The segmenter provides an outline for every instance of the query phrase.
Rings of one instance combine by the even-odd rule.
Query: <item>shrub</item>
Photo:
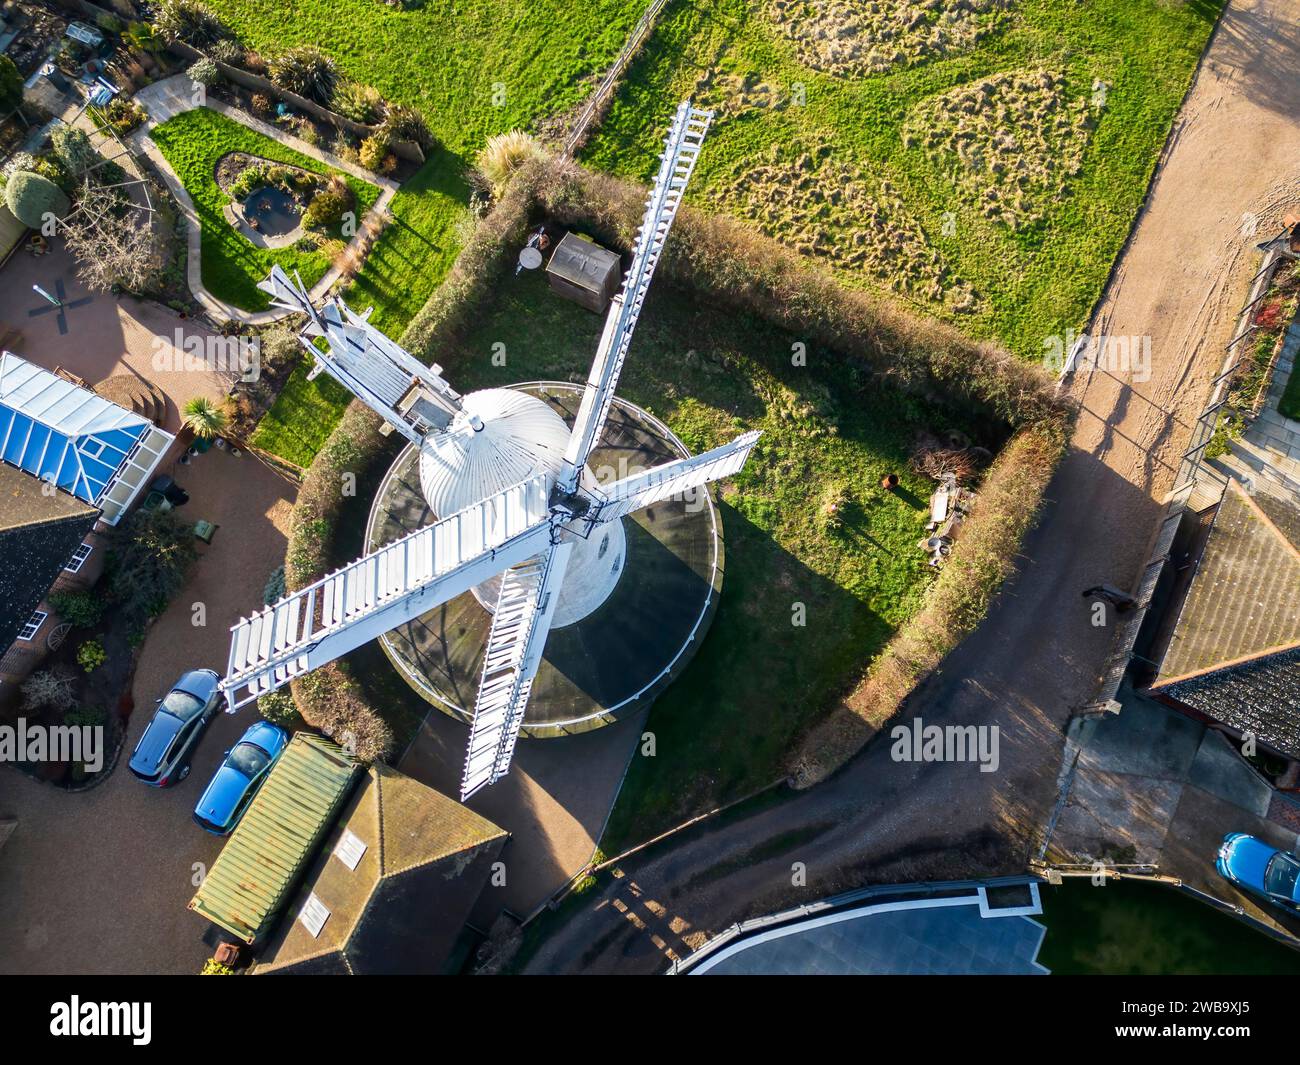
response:
[[[337,224],[342,220],[344,213],[355,208],[355,197],[350,186],[340,176],[334,175],[324,189],[313,197],[304,216],[305,224],[312,227],[324,227]]]
[[[113,98],[108,105],[106,112],[109,122],[117,133],[124,136],[132,132],[142,124],[146,116],[142,107],[133,101],[127,100],[119,96]]]
[[[300,721],[300,716],[291,696],[287,691],[279,690],[259,697],[257,701],[257,708],[262,717],[268,721],[286,727],[292,727]]]
[[[47,670],[33,673],[21,686],[22,702],[23,707],[33,709],[49,708],[65,712],[75,704],[73,688],[74,677],[69,674]]]
[[[168,602],[180,589],[190,566],[197,556],[193,541],[193,527],[181,521],[174,511],[138,510],[116,530],[115,541],[109,557],[109,589],[112,600],[126,616],[127,622],[142,629],[149,619],[163,612]]]
[[[193,84],[209,88],[221,81],[222,75],[216,64],[211,58],[203,57],[194,62],[188,69],[187,73]]]
[[[214,61],[231,66],[238,66],[245,57],[244,48],[234,38],[224,37],[210,44],[207,50],[209,57]]]
[[[475,165],[490,186],[494,195],[500,198],[513,175],[526,163],[543,156],[542,148],[534,137],[517,129],[493,136],[476,156]]]
[[[101,641],[94,639],[81,644],[76,653],[76,659],[79,665],[86,673],[90,673],[104,664],[107,660],[107,656]]]
[[[423,115],[416,108],[405,105],[391,105],[381,125],[394,140],[413,142],[427,152],[433,148],[437,142],[429,130]]]
[[[268,115],[273,110],[273,104],[271,99],[266,95],[262,93],[254,93],[251,97],[250,104],[255,115],[262,116]]]
[[[155,53],[162,51],[166,46],[166,42],[154,26],[146,22],[139,21],[128,24],[123,36],[130,46],[142,52]]]
[[[5,201],[9,209],[23,225],[40,230],[50,217],[61,218],[68,212],[70,204],[67,196],[57,185],[46,177],[35,173],[25,171],[12,174],[5,185]]]
[[[393,745],[393,735],[387,724],[367,703],[355,682],[334,662],[294,681],[292,685],[297,705],[301,707],[303,717],[363,762],[381,761],[390,753]]]
[[[6,115],[14,110],[21,104],[23,96],[23,78],[11,58],[6,55],[0,55],[0,115]]]
[[[382,95],[373,87],[348,81],[344,81],[337,86],[332,101],[332,110],[350,120],[365,125],[374,125],[383,114],[384,102]]]
[[[278,324],[269,327],[260,334],[259,341],[260,374],[276,376],[294,367],[300,362],[304,352],[296,332],[284,325]]]
[[[333,60],[318,49],[310,46],[298,46],[289,49],[272,58],[268,65],[271,80],[279,87],[329,107],[339,79]]]
[[[359,150],[359,157],[361,165],[372,171],[379,172],[383,167],[385,160],[389,157],[390,143],[388,135],[382,130],[366,138],[362,143]]]
[[[156,10],[153,25],[163,39],[169,42],[181,40],[196,46],[210,44],[223,37],[228,36],[228,32],[217,16],[198,0],[161,0]]]
[[[59,122],[50,133],[51,148],[54,154],[72,175],[77,176],[101,162],[101,158],[82,129]]]
[[[100,597],[89,591],[53,592],[49,597],[49,602],[61,619],[77,627],[88,628],[97,625],[103,616],[104,605]]]
[[[199,975],[237,975],[236,971],[229,966],[215,960],[215,958],[209,958],[205,963]]]
[[[62,715],[64,724],[76,727],[101,727],[107,723],[108,715],[104,708],[97,706],[89,706],[70,709]]]

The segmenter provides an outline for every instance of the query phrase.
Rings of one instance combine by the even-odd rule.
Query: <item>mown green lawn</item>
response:
[[[266,55],[297,44],[313,44],[329,52],[349,79],[375,86],[389,99],[420,107],[433,133],[454,153],[465,156],[477,149],[489,136],[574,107],[613,60],[643,6],[623,0],[530,0],[474,0],[389,6],[373,0],[303,0],[289,5],[275,0],[208,0],[208,5],[242,41]]]
[[[939,255],[946,290],[967,284],[975,293],[976,310],[964,314],[924,294],[905,293],[920,309],[954,319],[971,334],[997,338],[1024,357],[1042,358],[1044,338],[1082,327],[1142,202],[1158,154],[1218,13],[1222,0],[1176,3],[1157,0],[1018,0],[992,19],[989,34],[965,50],[879,73],[829,73],[802,62],[795,44],[764,15],[768,3],[745,0],[696,0],[670,4],[653,38],[631,69],[584,161],[592,166],[644,180],[652,174],[670,109],[688,95],[720,111],[693,180],[693,202],[761,220],[764,195],[756,208],[736,204],[738,183],[775,153],[783,166],[804,151],[854,173],[870,196],[902,202],[896,221]],[[963,165],[928,159],[923,142],[904,146],[904,128],[918,107],[951,90],[1003,72],[1051,70],[1064,77],[1064,100],[1087,107],[1092,125],[1079,174],[1067,182],[1062,199],[1046,198],[1042,219],[1016,228],[986,217],[963,191]],[[766,222],[775,238],[794,242],[793,228],[827,210],[830,194],[843,185],[822,172],[802,204]],[[838,268],[845,283],[888,290],[901,268],[896,256],[883,255],[884,277],[860,268]],[[1006,129],[1024,144],[1026,130]]]
[[[404,186],[389,204],[393,217],[366,258],[362,271],[343,293],[346,300],[358,313],[373,305],[371,321],[393,338],[398,337],[450,269],[458,252],[457,223],[466,215],[469,192],[458,159],[444,151],[437,151]],[[308,366],[295,370],[269,412],[263,417],[252,439],[253,445],[305,468],[328,437],[353,396],[323,373],[311,382],[306,379]]]
[[[973,428],[926,403],[874,387],[857,387],[848,372],[791,367],[793,337],[757,320],[734,314],[721,317],[702,300],[662,286],[652,292],[628,358],[618,393],[656,413],[695,451],[710,448],[753,426],[765,432],[746,473],[723,488],[726,582],[712,629],[690,666],[653,706],[648,727],[658,738],[655,758],[635,758],[606,836],[614,845],[641,840],[717,802],[736,798],[779,775],[794,736],[820,716],[917,606],[931,573],[916,545],[923,534],[930,483],[908,471],[908,457],[919,432]],[[449,380],[460,392],[536,379],[566,380],[587,373],[603,319],[553,295],[540,273],[507,279],[466,340],[438,354]],[[827,529],[817,518],[822,498],[838,487],[847,495],[843,528]],[[902,491],[891,495],[878,486],[889,471],[902,475]],[[398,713],[390,688],[372,691],[373,702]],[[809,366],[825,365],[830,354],[811,348]],[[505,344],[505,366],[492,362],[496,344]],[[806,625],[795,625],[796,604],[803,604]],[[368,671],[358,668],[352,674],[365,685]]]
[[[305,285],[312,286],[330,267],[330,257],[321,249],[300,250],[298,246],[277,250],[259,249],[231,227],[221,212],[231,200],[218,186],[214,172],[219,159],[231,151],[238,151],[323,174],[335,173],[332,169],[208,108],[197,108],[174,117],[153,130],[151,136],[193,200],[202,229],[201,269],[204,284],[215,297],[245,310],[260,310],[269,306],[269,298],[255,286],[278,264],[288,271],[298,270]],[[379,196],[378,186],[344,175],[356,195],[359,216],[369,210]]]

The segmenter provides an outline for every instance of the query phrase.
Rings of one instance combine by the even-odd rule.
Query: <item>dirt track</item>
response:
[[[1022,870],[1055,799],[1063,729],[1075,707],[1090,701],[1111,642],[1111,630],[1092,627],[1079,591],[1099,581],[1130,587],[1136,580],[1193,420],[1205,401],[1257,257],[1252,245],[1276,233],[1282,212],[1300,201],[1300,0],[1232,2],[1214,36],[1129,245],[1121,257],[1090,332],[1151,338],[1151,377],[1143,383],[1095,370],[1074,381],[1073,393],[1083,407],[1072,449],[1052,482],[1042,523],[1026,544],[1024,563],[982,626],[914,698],[905,718],[921,717],[928,724],[999,725],[1001,741],[1000,771],[982,774],[974,764],[899,764],[890,759],[888,742],[877,741],[836,777],[811,791],[739,821],[694,834],[624,865],[622,878],[593,896],[531,959],[528,972],[652,972],[738,919],[861,883],[973,876]],[[793,862],[807,863],[807,886],[791,886]],[[1242,232],[1246,213],[1257,218],[1257,234]]]

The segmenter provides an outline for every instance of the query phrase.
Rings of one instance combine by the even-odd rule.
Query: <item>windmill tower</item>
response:
[[[337,299],[315,308],[302,285],[277,267],[262,285],[276,305],[307,316],[299,340],[315,359],[313,375],[323,370],[339,381],[419,449],[419,485],[436,519],[234,625],[224,690],[230,712],[471,590],[491,614],[461,786],[462,801],[507,774],[549,631],[582,618],[605,601],[622,574],[623,517],[735,474],[743,467],[760,434],[752,431],[704,454],[672,461],[600,486],[587,464],[606,424],[637,320],[712,116],[684,102],[674,117],[622,289],[612,300],[572,430],[558,413],[536,396],[512,389],[487,389],[461,397],[441,375],[440,366],[426,367]]]

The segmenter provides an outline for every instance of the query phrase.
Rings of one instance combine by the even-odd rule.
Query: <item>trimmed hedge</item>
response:
[[[1044,491],[1068,440],[1073,413],[1062,404],[1048,375],[991,343],[970,339],[944,323],[919,318],[887,301],[840,287],[828,273],[733,220],[708,216],[686,208],[681,212],[658,275],[669,282],[707,292],[718,305],[753,314],[837,352],[850,370],[876,375],[883,384],[961,407],[1014,433],[989,471],[959,541],[916,616],[900,629],[847,700],[807,735],[794,759],[794,782],[805,787],[835,771],[871,737],[919,682],[980,622],[1001,582],[1011,573],[1021,540],[1036,519]],[[536,219],[546,216],[616,247],[629,247],[644,210],[644,190],[615,178],[588,172],[572,162],[544,159],[522,166],[490,213],[480,221],[451,272],[399,338],[403,346],[428,364],[460,334],[503,276]],[[338,487],[345,472],[361,483],[385,455],[378,416],[355,400],[306,475],[294,515],[286,564],[287,586],[294,590],[321,578],[333,567],[333,547],[345,498]],[[392,736],[343,669],[332,665],[294,682],[293,693],[304,718],[336,738],[349,733],[361,759],[384,757]]]

